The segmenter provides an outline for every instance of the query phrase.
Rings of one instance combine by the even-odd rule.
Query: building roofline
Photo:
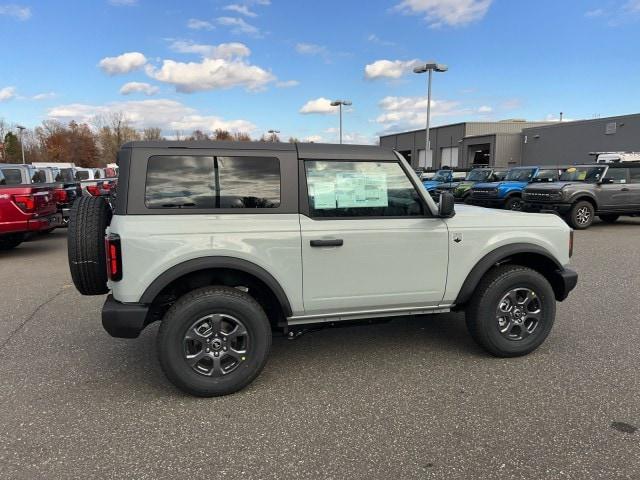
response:
[[[527,128],[539,128],[545,126],[551,126],[559,124],[561,122],[549,121],[531,121],[528,120],[524,121],[472,121],[460,122],[430,127],[430,130],[435,130],[441,128],[473,124],[494,124],[499,125],[512,124],[516,124],[520,125],[533,123],[540,124],[538,127],[525,127],[523,130]],[[379,138],[393,137],[394,136],[425,131],[427,128],[417,129],[388,134],[379,136]],[[498,131],[493,133],[499,133]],[[549,125],[542,125],[547,124]]]
[[[569,126],[588,123],[607,121],[626,118],[636,117],[640,118],[639,112],[634,114],[618,115],[619,116],[604,117],[589,119],[576,120],[572,121],[556,122],[552,125],[543,125],[532,127],[528,127],[523,129],[523,131],[531,129],[547,128],[556,126]]]

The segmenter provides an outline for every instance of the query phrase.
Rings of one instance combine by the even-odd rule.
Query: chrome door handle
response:
[[[338,247],[343,245],[343,239],[320,239],[316,240],[311,240],[310,242],[310,246],[313,247]]]

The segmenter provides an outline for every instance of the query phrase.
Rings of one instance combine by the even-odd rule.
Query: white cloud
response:
[[[403,0],[395,8],[404,13],[425,15],[427,22],[433,27],[439,27],[444,25],[455,26],[462,26],[482,19],[486,14],[493,1],[494,0]]]
[[[15,87],[11,86],[9,86],[0,89],[0,102],[4,102],[12,99],[16,97],[16,91]]]
[[[245,5],[233,4],[231,4],[224,7],[223,6],[223,10],[231,11],[250,17],[255,17],[258,15],[257,14],[253,12]]]
[[[168,133],[178,130],[183,131],[191,131],[195,129],[206,131],[212,131],[219,128],[235,132],[252,132],[257,128],[252,122],[245,120],[226,120],[218,116],[202,114],[196,110],[176,101],[167,99],[150,99],[138,101],[116,102],[104,105],[75,104],[61,105],[48,110],[48,117],[66,122],[73,120],[83,123],[94,123],[99,116],[111,113],[122,112],[133,127],[138,128],[157,127]]]
[[[300,82],[296,80],[289,80],[285,81],[281,81],[275,83],[278,88],[290,88],[295,87],[300,85]]]
[[[482,105],[484,106],[481,106],[477,109],[478,113],[483,114],[487,114],[493,112],[493,108],[490,106]]]
[[[232,33],[237,34],[244,34],[255,37],[261,37],[261,33],[258,28],[248,23],[244,19],[237,17],[220,17],[216,19],[216,20],[219,25],[230,27]]]
[[[308,43],[298,43],[295,48],[296,52],[300,54],[307,55],[317,55],[324,56],[328,54],[328,51],[326,47],[320,45]]]
[[[115,75],[127,73],[141,68],[147,63],[147,59],[142,53],[136,52],[128,52],[115,57],[108,57],[104,58],[99,62],[99,66],[103,71],[109,75]]]
[[[426,124],[427,97],[406,97],[388,96],[379,101],[379,106],[382,112],[376,119],[377,123],[384,125],[386,129],[419,128]],[[465,108],[460,105],[461,102],[445,100],[431,100],[431,113],[432,117],[456,116],[463,116],[473,114],[474,110],[470,108]]]
[[[225,43],[217,45],[196,44],[196,43],[190,41],[176,40],[168,47],[172,50],[181,53],[195,53],[207,58],[222,58],[229,59],[235,57],[246,57],[250,55],[251,51],[246,45],[237,42]]]
[[[384,40],[374,34],[370,34],[367,38],[368,41],[375,44],[383,46],[395,46],[396,44],[395,42]]]
[[[138,0],[109,0],[109,3],[114,6],[137,6],[138,4]]]
[[[322,143],[326,140],[320,135],[310,135],[303,138],[303,142],[318,143]]]
[[[190,19],[189,19],[187,23],[187,27],[190,29],[197,30],[210,30],[214,29],[214,27],[212,23],[208,21],[192,18]]]
[[[186,53],[196,53],[204,57],[198,62],[180,62],[173,60],[163,60],[161,67],[148,65],[146,69],[147,75],[159,81],[174,85],[177,91],[185,93],[200,91],[230,88],[240,86],[252,91],[263,89],[267,84],[278,80],[272,73],[260,67],[248,63],[244,57],[250,56],[250,51],[243,43],[229,43],[217,45],[205,45],[182,41],[175,41],[170,47],[175,51]]]
[[[164,60],[160,69],[149,68],[147,74],[158,81],[174,85],[177,91],[185,93],[210,90],[232,88],[240,85],[250,90],[259,90],[269,83],[275,81],[275,77],[269,72],[257,66],[249,64],[239,59],[234,60],[205,58],[200,62],[178,62],[171,60]]]
[[[49,99],[54,98],[57,96],[55,92],[42,92],[44,93],[37,94],[32,97],[32,100],[36,100],[37,101]]]
[[[16,18],[16,19],[24,21],[29,19],[32,15],[30,7],[26,7],[21,5],[13,4],[2,4],[0,7],[0,15],[4,15]]]
[[[633,12],[640,12],[640,0],[629,0],[625,5],[625,9],[630,11]]]
[[[303,105],[299,111],[300,113],[305,114],[333,114],[338,111],[337,107],[331,106],[331,100],[323,97],[312,100],[310,100]]]
[[[407,61],[395,60],[393,61],[384,59],[382,60],[378,60],[365,66],[365,78],[369,79],[386,78],[396,79],[406,74],[411,72],[413,68],[421,63],[420,61],[416,59]]]
[[[585,12],[585,16],[591,18],[599,17],[603,16],[605,12],[603,9],[599,8],[597,9],[590,10]]]
[[[148,83],[144,82],[128,82],[121,87],[119,93],[123,95],[127,95],[135,93],[141,93],[150,96],[157,94],[159,92],[159,88]]]

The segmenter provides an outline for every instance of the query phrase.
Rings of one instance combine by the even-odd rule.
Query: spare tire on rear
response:
[[[68,229],[68,261],[73,282],[78,291],[84,295],[101,295],[108,292],[105,247],[105,231],[112,218],[112,212],[107,202],[102,197],[84,196],[77,199],[71,210]]]

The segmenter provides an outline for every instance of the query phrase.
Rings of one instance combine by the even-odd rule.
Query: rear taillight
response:
[[[30,195],[13,195],[13,201],[22,211],[27,212],[33,212],[36,207],[36,202],[34,196]]]
[[[58,189],[54,189],[54,198],[57,203],[66,203],[68,200],[68,194],[66,190],[62,188]]]
[[[108,192],[109,191],[111,190],[112,184],[109,182],[104,182],[102,185],[102,189]]]
[[[96,185],[89,185],[91,186],[87,186],[87,191],[93,196],[100,196],[101,194],[100,188]]]
[[[110,234],[105,237],[105,245],[107,269],[108,278],[113,281],[118,281],[122,279],[122,270],[121,247],[120,237],[116,234]]]
[[[571,230],[570,232],[569,245],[569,257],[570,259],[573,255],[574,245],[574,230]]]

